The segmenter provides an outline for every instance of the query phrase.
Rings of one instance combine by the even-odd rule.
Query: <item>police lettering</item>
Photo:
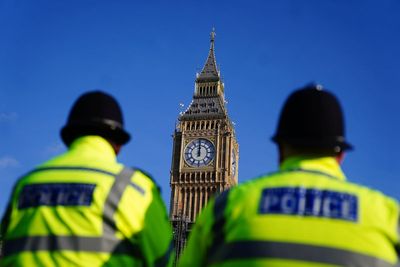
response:
[[[277,214],[288,215],[307,216],[322,217],[356,222],[358,219],[358,200],[357,196],[348,193],[325,190],[314,189],[298,187],[280,187],[278,188],[266,188],[263,190],[259,206],[259,214]]]
[[[18,203],[18,208],[21,209],[33,207],[44,206],[87,206],[91,205],[93,196],[93,192],[96,185],[94,184],[66,183],[54,183],[50,184],[32,184],[24,186],[20,195]]]

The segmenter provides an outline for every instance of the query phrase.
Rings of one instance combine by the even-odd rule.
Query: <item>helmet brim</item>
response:
[[[350,151],[354,149],[353,145],[345,141],[344,137],[340,136],[321,138],[322,137],[311,138],[313,137],[307,138],[283,137],[282,136],[274,135],[271,139],[274,143],[279,144],[285,143],[293,146],[300,147],[306,147],[312,149],[312,148],[321,149],[331,149],[334,151],[338,148],[340,148],[340,151]]]
[[[87,124],[83,125],[79,124],[68,124],[62,128],[60,134],[63,141],[66,146],[69,146],[76,138],[89,135],[95,135],[100,136],[106,139],[114,142],[117,144],[123,145],[129,142],[130,138],[130,134],[121,128],[112,128],[106,125],[102,125],[94,124],[93,125]]]

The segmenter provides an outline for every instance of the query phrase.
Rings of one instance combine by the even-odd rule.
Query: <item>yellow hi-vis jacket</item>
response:
[[[341,266],[364,267],[380,267],[393,266],[397,261],[396,251],[399,247],[398,222],[399,218],[399,208],[396,201],[380,193],[358,185],[347,182],[339,166],[334,158],[301,158],[294,157],[288,159],[283,163],[279,172],[260,177],[224,192],[208,205],[198,219],[189,238],[188,245],[180,260],[180,266],[232,266],[304,267]]]
[[[4,239],[4,256],[0,261],[0,266],[166,266],[172,263],[172,232],[168,219],[165,206],[154,182],[143,171],[127,168],[118,163],[112,147],[105,139],[97,136],[85,136],[74,141],[71,145],[69,151],[47,162],[20,179],[15,186],[8,209],[2,221],[2,231]]]

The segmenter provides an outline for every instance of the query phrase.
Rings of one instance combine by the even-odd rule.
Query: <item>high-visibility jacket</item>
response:
[[[127,168],[117,162],[113,147],[104,139],[97,136],[86,136],[77,139],[71,145],[69,151],[45,163],[23,177],[17,182],[7,211],[2,221],[2,231],[4,239],[4,256],[0,261],[0,266],[166,266],[172,263],[170,255],[172,248],[172,233],[165,206],[155,184],[148,175],[139,170]]]
[[[180,266],[265,266],[278,267],[289,266],[293,267],[352,266],[363,267],[392,266],[397,262],[399,243],[398,223],[399,217],[399,207],[396,201],[376,191],[345,181],[345,177],[335,159],[330,157],[316,158],[291,157],[285,161],[278,172],[257,178],[224,192],[209,203],[197,221],[189,238],[188,245],[180,260]]]

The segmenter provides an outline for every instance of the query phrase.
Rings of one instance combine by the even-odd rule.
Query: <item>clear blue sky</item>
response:
[[[1,0],[0,5],[0,211],[2,215],[12,187],[18,177],[50,157],[65,151],[59,135],[73,101],[84,91],[99,88],[113,94],[120,102],[125,113],[126,127],[132,134],[132,140],[123,150],[119,160],[128,165],[141,167],[151,173],[162,187],[164,200],[169,203],[169,175],[172,151],[172,135],[175,122],[180,111],[179,103],[190,103],[194,88],[195,73],[201,69],[207,57],[209,46],[209,32],[216,27],[216,57],[224,79],[229,115],[236,124],[236,131],[240,147],[239,178],[241,182],[277,168],[277,151],[269,139],[275,129],[280,108],[291,91],[311,81],[318,81],[337,95],[343,104],[346,116],[348,139],[356,147],[355,151],[348,154],[343,166],[349,180],[376,188],[396,198],[400,199],[400,104],[400,2],[396,0],[367,1],[344,0],[204,1],[131,1],[67,0],[63,1],[41,0]]]

